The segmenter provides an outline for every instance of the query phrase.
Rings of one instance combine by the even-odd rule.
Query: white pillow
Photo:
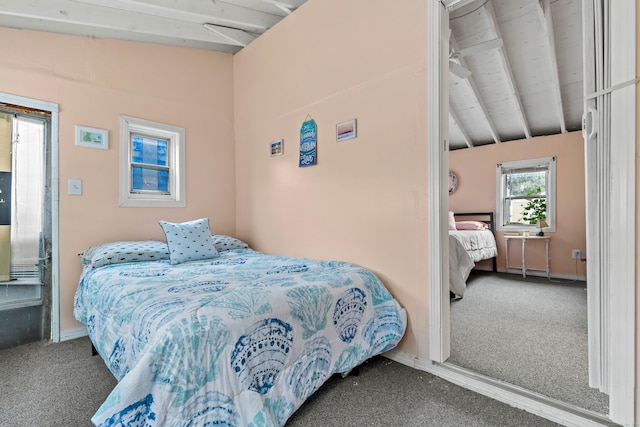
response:
[[[455,218],[454,213],[453,211],[449,211],[448,214],[448,226],[449,230],[457,230]]]
[[[160,220],[160,224],[165,234],[169,250],[171,264],[179,264],[184,262],[197,260],[210,259],[218,256],[218,252],[215,247],[215,243],[211,238],[211,234],[209,226],[209,220],[205,218],[183,223],[172,223]]]
[[[214,241],[215,246],[217,251],[220,252],[227,250],[238,249],[247,249],[249,248],[248,244],[236,238],[224,235],[212,235],[211,237]]]
[[[81,262],[84,268],[96,268],[111,264],[135,262],[165,260],[170,258],[167,244],[159,241],[120,241],[116,242],[110,242],[97,245],[91,247],[81,254]]]

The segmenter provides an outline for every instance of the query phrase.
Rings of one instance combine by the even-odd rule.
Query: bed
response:
[[[372,272],[348,263],[267,255],[253,250],[236,238],[213,235],[216,253],[214,257],[172,264],[170,245],[159,241],[109,243],[92,247],[82,255],[83,271],[74,300],[74,316],[86,325],[93,345],[119,382],[91,420],[95,425],[193,426],[198,425],[255,426],[282,426],[297,408],[333,374],[348,372],[370,358],[394,348],[402,338],[406,327],[406,313]]]
[[[450,291],[454,297],[462,297],[466,288],[466,281],[471,270],[480,262],[486,260],[492,260],[492,271],[497,271],[497,247],[494,232],[493,212],[465,213],[449,212],[449,239]]]

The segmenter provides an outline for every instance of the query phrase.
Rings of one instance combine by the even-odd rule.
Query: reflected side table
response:
[[[549,268],[550,261],[549,254],[550,236],[539,236],[505,235],[505,264],[506,272],[510,271],[509,262],[509,242],[512,240],[521,240],[522,267],[521,268],[523,278],[526,278],[526,271],[545,271],[548,279],[550,272],[550,266]],[[545,270],[531,268],[527,269],[526,266],[526,245],[527,241],[544,241],[545,245],[546,262],[546,266]],[[513,267],[510,269],[516,269],[519,267]]]

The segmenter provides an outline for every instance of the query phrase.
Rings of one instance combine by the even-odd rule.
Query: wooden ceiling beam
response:
[[[451,118],[456,124],[459,129],[468,148],[474,147],[472,140],[466,128],[462,123],[455,108],[450,102],[449,107],[449,114]]]
[[[251,9],[258,10],[277,15],[281,17],[286,17],[303,4],[307,0],[215,0],[216,3],[231,4]]]
[[[173,0],[71,0],[76,3],[105,7],[130,12],[165,18],[177,19],[182,21],[195,23],[201,25],[206,23],[240,29],[257,33],[263,33],[282,19],[281,16],[230,3],[222,2],[185,1],[177,2]],[[59,0],[48,0],[53,3]]]
[[[506,51],[503,45],[498,50],[502,66],[507,78],[506,79],[515,107],[519,120],[526,138],[531,138],[531,133],[529,124],[524,111],[519,91],[516,85],[511,65]],[[487,15],[489,24],[492,30],[499,39],[503,38],[499,23],[492,2],[490,1],[484,5]]]
[[[229,40],[229,43],[235,45],[243,47],[247,46],[249,43],[255,39],[255,37],[247,33],[242,30],[205,23],[204,28],[217,34]]]
[[[294,10],[289,6],[279,1],[273,0],[263,0],[263,2],[270,4],[276,7],[287,15],[291,14]]]
[[[537,6],[538,12],[542,27],[546,34],[548,42],[550,60],[551,62],[553,85],[553,90],[556,101],[556,108],[561,131],[562,133],[566,133],[567,131],[564,115],[564,111],[559,78],[558,66],[552,17],[551,12],[550,0],[539,0]]]
[[[19,18],[37,20],[45,23],[42,27],[54,25],[65,25],[77,28],[94,35],[103,33],[107,31],[125,33],[132,39],[131,35],[137,34],[141,38],[157,37],[169,39],[179,39],[204,43],[216,43],[222,45],[239,45],[228,37],[204,29],[202,19],[209,19],[201,16],[199,22],[175,20],[177,13],[170,17],[165,8],[155,8],[163,13],[144,13],[144,19],[140,19],[141,11],[131,10],[147,2],[136,0],[54,0],[41,1],[37,0],[23,0],[19,1],[5,0],[0,0],[0,18],[4,17],[12,19]],[[113,7],[117,5],[121,6],[126,5],[130,7]],[[153,0],[161,3],[167,0]],[[144,9],[149,12],[145,5]]]
[[[469,4],[478,1],[476,0],[449,0],[444,2],[447,9],[451,12],[461,8]]]
[[[494,123],[489,114],[488,109],[484,101],[477,85],[473,77],[473,73],[465,79],[469,85],[480,107],[495,143],[500,143],[501,141]],[[450,40],[450,45],[455,52],[459,50],[454,36],[451,33]],[[461,66],[468,69],[468,65],[463,57],[457,58]]]

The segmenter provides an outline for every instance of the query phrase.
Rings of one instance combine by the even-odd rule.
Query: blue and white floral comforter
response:
[[[84,270],[75,299],[75,317],[87,326],[92,341],[119,383],[91,420],[98,426],[196,426],[213,425],[236,426],[282,426],[295,410],[334,373],[348,371],[373,356],[394,348],[404,335],[407,315],[374,274],[365,269],[341,262],[325,262],[265,255],[250,249],[222,251],[217,258],[171,266],[168,260],[119,264]]]

